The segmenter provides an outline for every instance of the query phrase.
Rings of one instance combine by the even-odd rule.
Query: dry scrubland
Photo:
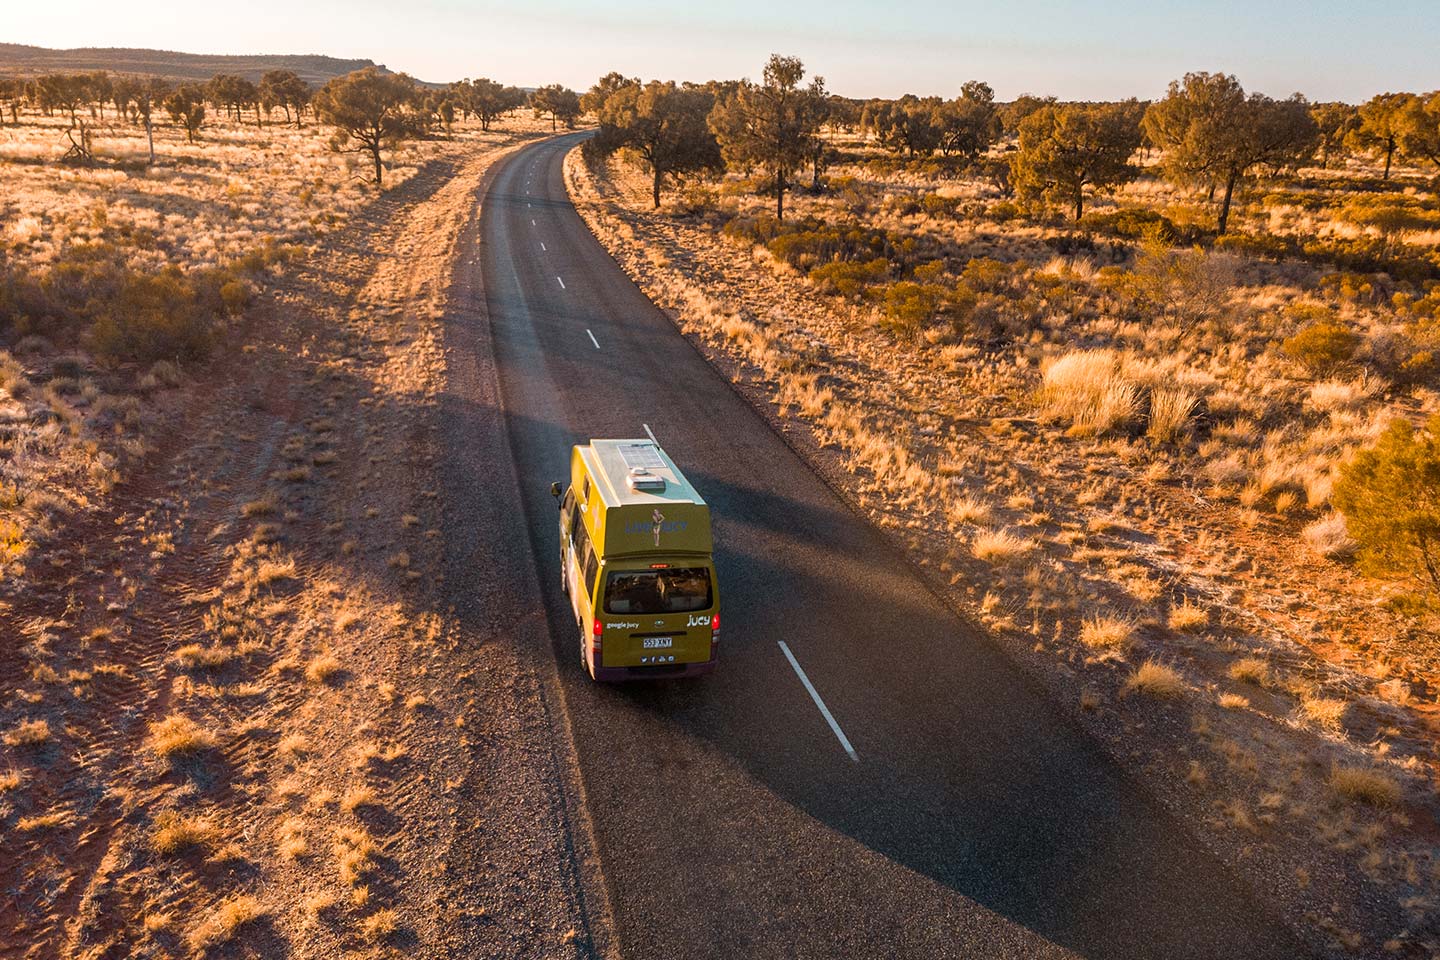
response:
[[[448,388],[443,325],[455,249],[484,170],[504,151],[550,126],[513,117],[488,134],[461,123],[453,139],[416,140],[393,155],[384,196],[359,178],[366,161],[329,151],[322,130],[209,124],[195,147],[170,128],[157,128],[159,164],[143,169],[143,130],[96,127],[97,167],[58,166],[66,124],[22,114],[23,125],[0,127],[0,234],[6,271],[57,305],[5,353],[4,471],[10,548],[0,609],[0,850],[0,956],[339,956],[343,954],[571,955],[584,940],[556,824],[560,787],[514,757],[549,750],[532,684],[502,635],[464,623],[444,601],[446,492],[438,477],[440,399]],[[149,318],[195,318],[195,357],[145,357],[142,329],[108,342],[105,325]],[[84,301],[86,289],[134,294],[123,317]],[[216,295],[218,322],[187,310]]]
[[[883,526],[957,603],[1007,642],[1121,759],[1146,771],[1154,789],[1275,898],[1316,945],[1346,955],[1431,955],[1440,941],[1440,851],[1435,847],[1436,705],[1440,652],[1433,613],[1415,606],[1412,585],[1363,578],[1349,561],[1354,547],[1330,499],[1339,465],[1398,417],[1418,422],[1440,410],[1433,377],[1437,297],[1377,271],[1426,280],[1440,263],[1440,207],[1428,181],[1411,168],[1382,185],[1378,166],[1357,160],[1262,185],[1238,198],[1229,236],[1207,248],[1191,245],[1214,225],[1214,208],[1149,174],[1090,206],[1085,229],[1006,199],[989,180],[946,174],[944,164],[890,157],[862,137],[831,132],[827,190],[791,194],[784,226],[773,220],[774,201],[738,175],[688,185],[653,212],[650,177],[620,156],[605,162],[569,157],[569,185],[592,227],[631,274],[830,475],[851,501]],[[1367,212],[1388,204],[1414,214],[1380,230]]]

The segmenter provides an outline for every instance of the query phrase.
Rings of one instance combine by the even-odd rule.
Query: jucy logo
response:
[[[656,546],[660,544],[660,537],[662,533],[675,533],[685,530],[687,526],[687,521],[665,521],[662,514],[657,510],[653,514],[660,519],[654,519],[649,523],[642,521],[631,521],[626,524],[624,532],[628,535],[652,535]]]
[[[709,626],[711,621],[710,615],[693,615],[688,618],[687,627],[705,626]]]

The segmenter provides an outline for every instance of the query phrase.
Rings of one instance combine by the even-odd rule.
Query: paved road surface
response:
[[[848,510],[701,358],[598,245],[566,199],[561,162],[574,137],[525,148],[494,174],[481,219],[479,252],[507,426],[523,496],[511,520],[528,530],[618,943],[629,958],[868,957],[1292,958],[1305,953],[1226,870],[1113,764],[989,643],[935,599],[874,530]],[[557,532],[549,482],[566,477],[569,445],[594,437],[641,437],[647,424],[712,505],[723,595],[722,662],[713,677],[689,682],[595,686],[579,670],[577,633],[559,589]],[[855,751],[853,760],[798,673],[802,671]]]

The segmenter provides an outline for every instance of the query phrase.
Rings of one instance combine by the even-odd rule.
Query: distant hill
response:
[[[102,70],[117,73],[155,76],[173,80],[206,80],[219,73],[238,75],[257,82],[266,70],[291,69],[308,83],[319,85],[334,77],[377,64],[367,59],[341,59],[320,55],[220,55],[194,54],[148,49],[97,48],[55,49],[16,44],[0,43],[0,74],[35,74],[55,72],[80,72]]]

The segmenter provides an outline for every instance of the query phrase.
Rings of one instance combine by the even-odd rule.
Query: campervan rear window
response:
[[[654,570],[612,571],[605,584],[604,609],[609,614],[652,614],[707,610],[712,604],[712,584],[709,570],[703,566]]]

